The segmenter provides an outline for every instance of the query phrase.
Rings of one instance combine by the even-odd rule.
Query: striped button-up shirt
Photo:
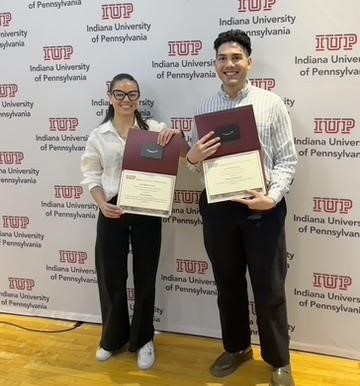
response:
[[[241,92],[237,98],[232,99],[226,94],[222,88],[214,95],[208,98],[201,103],[196,112],[196,115],[234,108],[251,104],[253,106],[259,137],[262,147],[262,153],[264,165],[265,176],[268,187],[268,196],[278,203],[288,191],[294,176],[297,158],[293,137],[290,119],[285,105],[279,96],[271,92],[254,86],[247,82],[246,86]],[[195,126],[191,134],[191,140],[192,144],[196,143],[198,136]]]

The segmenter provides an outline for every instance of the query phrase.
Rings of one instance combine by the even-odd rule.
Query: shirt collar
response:
[[[236,97],[237,98],[232,99],[225,91],[223,87],[223,85],[221,85],[221,87],[219,91],[219,94],[224,98],[229,101],[239,100],[245,97],[248,93],[250,89],[251,85],[250,81],[247,79],[246,78],[246,83],[242,90],[241,89]]]

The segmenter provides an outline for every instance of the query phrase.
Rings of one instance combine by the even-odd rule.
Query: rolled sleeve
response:
[[[167,127],[166,123],[162,122],[159,122],[153,119],[149,119],[145,122],[148,124],[149,128],[150,131],[159,132],[160,132]]]
[[[100,154],[92,143],[90,137],[85,150],[85,151],[81,158],[81,171],[84,177],[80,184],[88,187],[89,191],[96,186],[102,186],[102,177],[103,169],[100,158]]]

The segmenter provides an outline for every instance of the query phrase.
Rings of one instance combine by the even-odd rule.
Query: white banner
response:
[[[80,161],[89,133],[103,120],[107,107],[107,88],[113,76],[122,72],[129,72],[139,81],[142,95],[141,106],[145,117],[151,116],[185,132],[190,132],[195,108],[203,98],[215,92],[221,84],[215,75],[213,42],[219,32],[234,28],[244,29],[252,37],[254,66],[251,83],[275,92],[282,97],[291,115],[299,158],[297,174],[288,198],[287,236],[289,272],[287,281],[290,334],[293,348],[360,359],[360,337],[358,331],[360,308],[360,263],[356,255],[360,236],[359,183],[357,170],[360,154],[358,94],[360,69],[359,36],[360,3],[356,0],[341,1],[235,0],[212,2],[205,0],[101,1],[18,1],[2,0],[0,8],[0,129],[0,193],[2,200],[0,211],[0,312],[99,322],[100,314],[94,258],[94,249],[97,207],[81,185]],[[220,333],[215,287],[210,265],[203,246],[201,223],[197,202],[202,188],[197,178],[182,165],[177,182],[172,218],[163,220],[163,242],[158,278],[155,320],[157,329],[218,337]],[[250,301],[253,337],[257,341],[256,314]],[[130,309],[135,291],[129,281]]]

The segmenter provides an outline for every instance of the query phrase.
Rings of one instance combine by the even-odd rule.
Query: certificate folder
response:
[[[261,149],[255,118],[252,105],[246,105],[240,107],[203,114],[195,116],[195,121],[199,138],[200,138],[212,130],[216,133],[212,137],[220,137],[221,145],[215,154],[209,157],[209,159],[232,154],[257,150]]]
[[[261,158],[261,146],[252,105],[241,106],[241,107],[208,113],[195,116],[195,121],[199,138],[211,131],[215,131],[213,137],[220,137],[221,145],[214,154],[203,161],[203,167],[205,184],[208,203],[212,203],[229,200],[237,198],[245,198],[251,196],[248,190],[254,190],[266,194],[266,186],[262,161]]]
[[[173,198],[180,153],[184,140],[179,134],[173,136],[168,144],[163,147],[157,144],[158,133],[136,129],[131,129],[128,135],[125,148],[122,166],[122,171],[118,196],[117,205],[121,207],[125,213],[164,217],[170,217],[172,210]]]
[[[158,132],[147,131],[136,129],[131,129],[128,135],[125,148],[122,167],[123,169],[147,172],[152,172],[170,175],[175,175],[177,174],[180,151],[183,144],[183,140],[179,134],[174,135],[166,146],[163,147],[157,144]]]

